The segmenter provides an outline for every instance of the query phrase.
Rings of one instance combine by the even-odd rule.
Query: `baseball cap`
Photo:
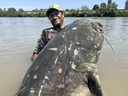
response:
[[[57,11],[61,11],[60,7],[58,6],[60,5],[54,4],[52,5],[50,5],[50,6],[46,12],[47,18],[48,16],[50,11],[54,9],[59,10]]]

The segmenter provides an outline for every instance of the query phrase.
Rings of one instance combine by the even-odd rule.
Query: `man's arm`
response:
[[[38,55],[37,54],[33,54],[31,58],[32,61],[34,61]]]
[[[37,43],[37,45],[35,49],[31,58],[32,61],[34,61],[38,55],[44,47],[46,44],[45,40],[46,42],[45,37],[47,35],[43,34],[44,32],[43,30],[42,33],[41,33]]]

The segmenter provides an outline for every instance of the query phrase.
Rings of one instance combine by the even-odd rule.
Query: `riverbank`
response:
[[[105,13],[104,14],[101,12],[100,11],[102,10],[81,10],[77,9],[79,10],[72,9],[71,10],[65,11],[64,10],[65,16],[66,17],[128,17],[128,9],[118,9],[117,13],[116,14],[117,15],[104,15]],[[0,12],[0,17],[46,17],[46,10],[44,11],[40,10],[38,11],[23,11],[21,12],[17,11],[10,13],[12,12]],[[108,13],[110,14],[114,14],[116,13],[110,12],[112,13]]]

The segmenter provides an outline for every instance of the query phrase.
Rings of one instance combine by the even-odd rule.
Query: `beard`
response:
[[[62,24],[60,23],[56,24],[51,24],[55,27],[60,28]]]
[[[63,22],[63,18],[59,18],[60,20],[60,22],[56,24],[54,22],[56,21],[54,20],[51,22],[54,27],[61,28]]]

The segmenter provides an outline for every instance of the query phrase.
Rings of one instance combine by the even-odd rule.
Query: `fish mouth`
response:
[[[91,22],[92,27],[97,31],[103,33],[104,33],[104,29],[102,25],[101,24],[97,22],[93,22],[92,24]]]
[[[23,83],[20,88],[18,92],[17,92],[15,96],[22,96],[24,93],[26,89],[26,85],[27,84]]]

